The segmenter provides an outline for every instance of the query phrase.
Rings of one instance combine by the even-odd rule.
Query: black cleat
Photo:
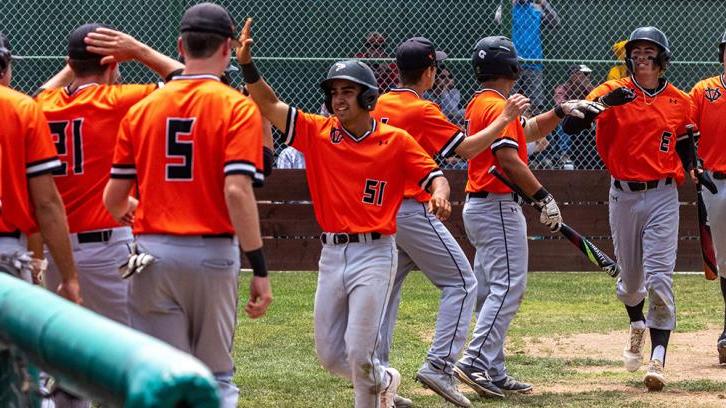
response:
[[[478,395],[485,398],[504,398],[505,396],[504,392],[492,382],[491,378],[486,371],[479,371],[474,369],[470,366],[466,366],[457,362],[453,369],[455,376],[463,383],[467,385],[477,392]]]

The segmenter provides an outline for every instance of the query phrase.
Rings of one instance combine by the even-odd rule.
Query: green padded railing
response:
[[[202,407],[219,408],[217,385],[208,369],[196,359],[160,341],[112,321],[67,301],[45,290],[0,272],[0,341],[10,345],[51,376],[66,389],[83,397],[111,405],[137,408],[152,407]]]

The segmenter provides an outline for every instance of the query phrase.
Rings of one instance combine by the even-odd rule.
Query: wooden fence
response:
[[[321,231],[315,219],[304,170],[286,170],[276,169],[267,180],[264,188],[256,190],[266,256],[271,270],[316,270],[321,247],[318,237]],[[607,206],[610,177],[605,171],[535,170],[535,175],[557,200],[566,223],[591,240],[601,249],[614,258],[613,247],[610,235]],[[527,220],[529,241],[529,271],[584,271],[597,270],[584,256],[558,234],[552,234],[538,221],[539,213],[531,208],[525,208],[524,213]],[[702,271],[695,201],[696,197],[694,185],[687,181],[679,190],[681,204],[680,211],[679,245],[676,269],[680,271]],[[445,172],[451,186],[452,215],[446,224],[469,258],[473,259],[474,250],[466,238],[462,217],[462,212],[465,195],[466,172],[455,170]]]

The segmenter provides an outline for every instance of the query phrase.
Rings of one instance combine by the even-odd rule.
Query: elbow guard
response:
[[[695,167],[696,163],[693,163],[692,156],[690,149],[690,142],[688,138],[682,138],[676,142],[676,150],[682,163],[684,169],[687,173]]]
[[[274,157],[272,149],[265,146],[263,149],[263,173],[265,177],[269,176],[272,172],[273,168]]]

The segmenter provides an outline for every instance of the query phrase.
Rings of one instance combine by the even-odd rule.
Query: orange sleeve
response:
[[[676,136],[677,134],[677,140],[687,139],[688,137],[686,126],[692,124],[696,124],[697,111],[694,101],[688,94],[682,93],[684,97],[683,99],[686,103],[686,108],[678,108],[682,111],[678,112],[683,116],[683,120],[677,129]],[[698,127],[695,128],[693,133],[698,133]]]
[[[159,84],[145,84],[141,85],[135,84],[130,84],[128,85],[115,85],[115,91],[118,105],[120,109],[128,110],[129,109],[138,102],[147,96],[155,90],[159,88]]]
[[[130,139],[131,132],[130,129],[130,119],[128,113],[120,123],[114,153],[113,161],[110,178],[129,179],[135,179],[137,174],[136,169],[132,146]]]
[[[608,82],[601,84],[590,92],[587,96],[586,99],[591,101],[598,97],[603,96],[610,92],[613,89]]]
[[[27,177],[32,177],[52,172],[62,164],[58,159],[56,149],[52,141],[48,124],[44,115],[37,103],[31,99],[27,99],[19,107],[20,114],[26,123],[25,152],[26,150],[26,173]]]
[[[408,133],[404,132],[401,136],[402,142],[402,165],[405,170],[406,183],[415,183],[424,190],[428,191],[432,181],[435,177],[443,176],[443,172],[439,169],[434,161],[413,138]]]
[[[285,144],[292,146],[303,153],[306,153],[310,138],[314,137],[320,133],[322,124],[325,122],[326,118],[318,115],[307,113],[297,108],[290,107],[288,113],[286,129],[284,130],[285,138]]]
[[[517,136],[519,133],[517,128],[522,126],[521,118],[513,120],[504,128],[499,137],[494,140],[491,145],[490,148],[493,153],[502,148],[512,148],[518,151],[519,147],[519,142]],[[489,123],[493,122],[496,118],[500,116],[504,109],[506,102],[502,100],[491,104],[490,108],[487,112],[488,120]]]
[[[418,125],[421,129],[424,136],[420,142],[426,151],[439,155],[444,158],[452,156],[459,145],[464,139],[465,135],[459,127],[451,123],[436,104],[430,103],[425,107],[424,112],[423,119]]]
[[[252,178],[255,186],[260,186],[264,183],[262,148],[262,119],[258,108],[250,99],[243,99],[232,108],[232,119],[226,141],[224,164],[224,175],[241,174],[247,175]]]
[[[692,89],[689,94],[694,110],[693,115],[693,119],[696,124],[700,129],[701,126],[701,120],[700,115],[702,111],[703,95],[703,89],[702,82],[698,82]]]

